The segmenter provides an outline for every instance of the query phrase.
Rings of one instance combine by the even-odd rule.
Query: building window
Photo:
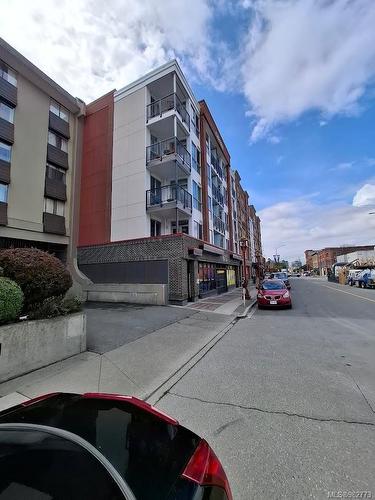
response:
[[[151,219],[150,222],[150,236],[160,236],[161,234],[161,222],[157,220]]]
[[[69,122],[69,111],[54,100],[51,100],[50,105],[50,111],[61,118],[63,120],[67,122]]]
[[[68,145],[67,140],[56,134],[50,131],[48,133],[48,143],[67,153],[68,151]]]
[[[201,188],[194,180],[193,182],[193,207],[198,210],[201,211]]]
[[[0,160],[2,160],[6,162],[10,162],[11,160],[11,153],[12,147],[6,143],[0,142]]]
[[[198,293],[203,294],[216,289],[216,265],[211,263],[199,262],[198,265],[199,292]]]
[[[228,239],[226,239],[226,249],[229,250],[230,248],[230,240]]]
[[[16,72],[4,64],[4,63],[0,61],[0,77],[1,77],[5,80],[11,84],[16,87],[17,85],[17,77]]]
[[[13,108],[2,102],[0,102],[0,118],[1,118],[11,123],[14,123],[14,108]]]
[[[194,237],[196,237],[198,239],[202,239],[202,224],[196,221],[194,221]]]
[[[49,198],[44,198],[44,212],[51,214],[60,216],[64,216],[65,208],[65,203],[61,201]]]
[[[0,202],[7,203],[8,195],[8,185],[0,183]]]
[[[189,234],[189,221],[187,220],[179,220],[178,223],[178,231],[176,229],[176,221],[172,221],[171,224],[172,233],[174,234],[179,233]]]
[[[224,204],[227,205],[227,190],[224,186],[223,189],[223,194],[224,200]]]
[[[213,243],[213,231],[211,230],[209,230],[209,242],[212,243]]]
[[[64,170],[54,166],[47,164],[46,171],[46,177],[50,179],[56,180],[62,182],[66,185],[66,174]]]
[[[192,145],[192,165],[195,170],[200,174],[200,152],[197,148],[193,142]]]

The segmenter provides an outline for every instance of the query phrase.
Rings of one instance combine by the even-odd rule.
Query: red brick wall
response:
[[[84,127],[80,206],[79,246],[106,243],[110,241],[111,227],[111,201],[112,179],[112,161],[114,90],[102,97],[87,106]]]

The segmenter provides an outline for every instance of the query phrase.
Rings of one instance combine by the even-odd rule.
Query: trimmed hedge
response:
[[[11,321],[15,321],[19,318],[22,308],[24,297],[23,293],[19,285],[10,279],[8,278],[0,277],[0,324],[6,323]]]
[[[36,304],[41,304],[47,298],[52,297],[63,296],[72,285],[72,280],[69,272],[64,266],[61,261],[49,253],[33,248],[16,248],[0,251],[0,266],[3,270],[4,276],[14,280],[21,288],[24,294],[24,309],[26,313]]]

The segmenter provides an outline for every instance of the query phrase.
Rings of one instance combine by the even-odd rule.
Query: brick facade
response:
[[[189,300],[194,300],[199,296],[198,273],[198,262],[206,262],[239,267],[239,261],[232,258],[230,253],[226,252],[222,255],[216,255],[203,249],[201,257],[192,255],[189,250],[203,248],[205,242],[184,234],[171,235],[122,241],[99,245],[93,245],[78,248],[78,263],[80,267],[89,264],[119,263],[159,260],[168,260],[168,268],[169,300],[173,303],[183,303]],[[188,277],[189,269],[190,271],[190,287]],[[216,247],[210,245],[211,249],[215,251]]]

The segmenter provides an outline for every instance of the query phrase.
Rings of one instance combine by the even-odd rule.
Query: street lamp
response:
[[[283,243],[281,244],[277,247],[275,249],[275,254],[273,255],[275,263],[276,264],[280,262],[280,255],[278,253],[278,249],[284,246],[286,246],[286,243]]]
[[[243,263],[243,292],[246,300],[248,300],[251,298],[247,287],[248,285],[246,269],[246,253],[248,246],[248,240],[245,238],[241,238],[240,242],[240,246],[242,251]]]

